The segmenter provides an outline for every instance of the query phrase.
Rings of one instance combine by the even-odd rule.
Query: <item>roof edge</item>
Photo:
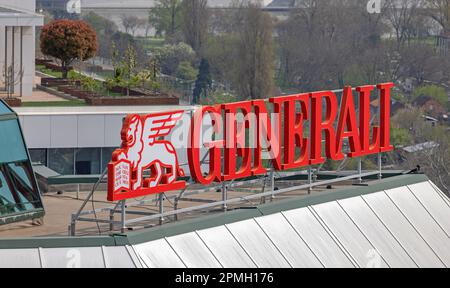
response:
[[[297,209],[328,202],[350,198],[408,185],[429,181],[429,178],[423,174],[415,174],[413,175],[406,175],[396,176],[375,181],[368,182],[366,186],[357,186],[350,188],[335,190],[314,195],[308,195],[253,207],[245,209],[239,209],[205,217],[187,220],[168,224],[161,226],[123,234],[114,234],[109,236],[87,237],[45,237],[10,239],[0,239],[0,249],[54,248],[69,247],[85,247],[116,246],[133,245],[168,237],[223,225],[290,210]]]

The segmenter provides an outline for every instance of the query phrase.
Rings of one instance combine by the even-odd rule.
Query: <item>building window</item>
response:
[[[74,175],[74,149],[70,148],[61,148],[57,149],[48,149],[48,167],[58,173],[62,175]]]
[[[42,165],[47,166],[47,150],[45,149],[29,149],[29,151],[32,163],[37,163]]]
[[[112,153],[118,148],[102,148],[102,172],[106,169],[108,164],[112,159]]]
[[[100,168],[101,168],[100,155],[101,151],[100,148],[84,148],[80,149],[76,149],[75,156],[75,175],[82,175],[99,174],[101,173]]]

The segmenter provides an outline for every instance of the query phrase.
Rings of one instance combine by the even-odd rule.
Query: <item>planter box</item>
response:
[[[35,59],[35,64],[38,65],[47,65],[45,64],[50,63],[53,61],[49,59]]]
[[[127,95],[127,88],[119,87],[120,86],[116,86],[109,90],[111,90],[111,92],[118,93],[123,95]],[[142,96],[146,94],[134,89],[130,89],[129,94],[129,96]]]
[[[41,84],[42,86],[53,87],[65,86],[74,85],[81,85],[80,81],[75,81],[71,79],[53,78],[41,78]]]
[[[94,92],[82,90],[79,88],[75,86],[71,85],[60,85],[62,86],[58,86],[58,90],[66,94],[68,94],[74,97],[76,97],[80,99],[86,99],[90,97],[94,97],[98,95]]]
[[[20,98],[1,98],[11,107],[20,107],[22,106],[22,102]]]
[[[157,96],[156,95],[152,96],[143,96],[135,97],[131,96],[113,97],[91,97],[86,99],[86,103],[89,105],[98,106],[132,106],[137,105],[135,106],[144,105],[179,105],[179,98],[172,95],[165,94],[161,94]]]

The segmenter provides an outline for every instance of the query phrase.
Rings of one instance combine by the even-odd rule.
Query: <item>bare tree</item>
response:
[[[450,170],[448,166],[450,162],[450,137],[448,131],[448,127],[444,126],[433,126],[425,122],[423,117],[419,117],[424,113],[419,109],[414,109],[410,108],[399,112],[393,119],[393,125],[401,128],[408,132],[412,141],[411,145],[426,143],[433,143],[433,145],[424,146],[413,153],[406,154],[406,160],[399,165],[406,170],[413,168],[419,165],[424,173],[450,197]]]
[[[415,19],[420,17],[420,11],[423,7],[423,0],[389,0],[386,14],[389,21],[395,31],[395,34],[397,42],[397,47],[399,50],[401,46],[403,46],[404,42],[410,39],[411,34],[410,32],[413,28],[414,23],[416,23]]]
[[[427,8],[429,9],[429,13],[433,20],[435,20],[442,28],[444,32],[449,32],[450,30],[450,0],[425,0],[426,2]]]
[[[207,0],[183,0],[182,5],[181,3],[182,11],[183,24],[182,28],[185,40],[194,50],[198,52],[201,48],[205,42],[208,30],[208,20],[209,16],[207,4]]]
[[[270,15],[262,11],[260,4],[255,4],[245,1],[240,4],[240,8],[243,9],[243,24],[238,33],[238,49],[236,78],[235,81],[239,96],[245,99],[249,98],[253,99],[269,97],[273,86],[274,70],[273,39],[272,35],[273,25],[272,19]]]
[[[142,24],[142,23],[138,17],[131,15],[122,15],[121,17],[121,21],[122,25],[124,28],[126,33],[130,34],[133,36],[135,36],[136,32]]]
[[[5,89],[7,93],[7,99],[13,98],[15,87],[15,86],[19,84],[23,81],[23,77],[24,73],[23,67],[19,67],[12,65],[10,65],[6,67],[5,71],[3,71],[3,75],[5,87]]]
[[[438,54],[433,47],[426,43],[415,43],[400,49],[400,75],[404,78],[412,77],[412,78],[416,79],[418,85],[422,85],[426,81],[440,82],[445,80],[447,76],[445,73],[449,66],[449,59],[446,57]]]

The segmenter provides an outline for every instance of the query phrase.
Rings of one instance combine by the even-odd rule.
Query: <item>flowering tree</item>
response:
[[[63,72],[63,78],[67,78],[68,72],[68,66],[75,60],[83,61],[94,57],[97,51],[98,47],[96,32],[90,25],[83,21],[63,19],[51,22],[43,27],[40,38],[40,47],[42,52],[46,55],[54,57],[60,60]]]

